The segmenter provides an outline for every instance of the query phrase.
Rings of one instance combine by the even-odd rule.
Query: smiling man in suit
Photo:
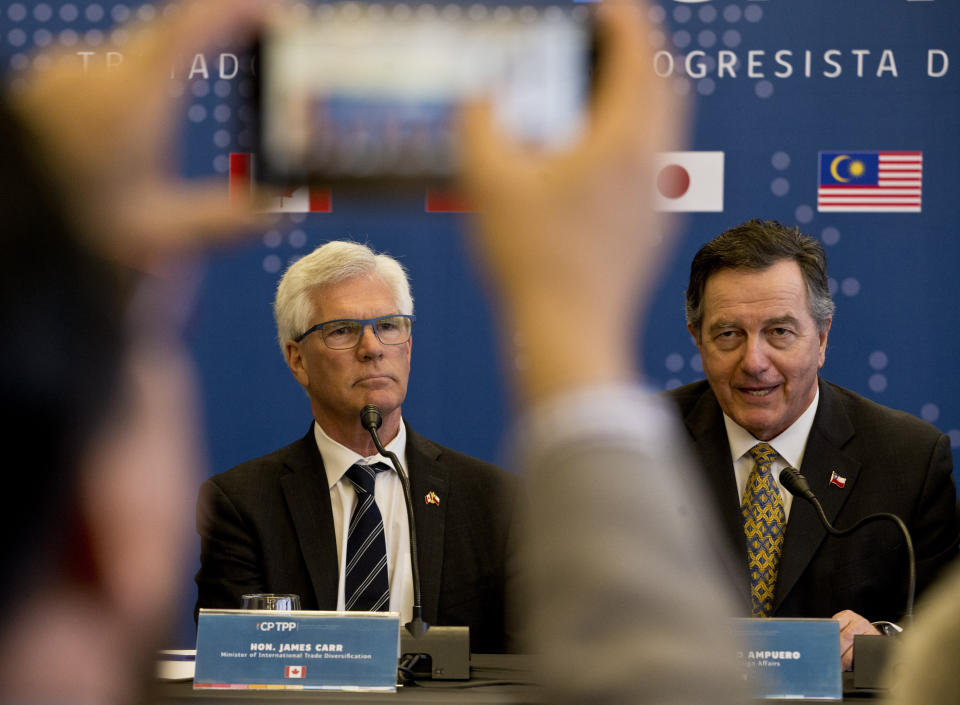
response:
[[[692,261],[686,299],[687,325],[700,352],[706,379],[668,392],[677,403],[706,475],[706,483],[717,499],[730,541],[741,554],[746,547],[745,596],[749,590],[752,616],[838,618],[844,667],[851,668],[853,636],[891,629],[904,612],[907,582],[907,555],[901,534],[891,522],[875,522],[844,539],[828,536],[809,503],[794,500],[778,483],[780,471],[788,465],[803,471],[832,524],[844,529],[872,512],[891,512],[905,520],[916,548],[918,593],[928,586],[958,551],[958,525],[949,438],[931,425],[908,414],[886,408],[820,378],[835,306],[828,289],[825,253],[818,242],[776,222],[752,220],[722,234],[701,248]]]
[[[409,534],[402,485],[388,459],[380,455],[360,420],[361,408],[372,403],[382,409],[381,441],[399,457],[410,481],[417,534],[424,620],[429,624],[469,626],[472,652],[505,652],[518,646],[506,615],[513,596],[514,508],[518,495],[514,476],[494,466],[438,445],[414,432],[402,417],[401,406],[406,396],[412,348],[413,302],[406,273],[397,260],[356,243],[335,241],[321,246],[289,267],[279,284],[274,307],[280,345],[291,372],[309,397],[313,420],[306,435],[290,445],[209,479],[200,489],[197,526],[201,537],[201,567],[197,575],[198,607],[239,608],[242,593],[298,593],[303,609],[398,611],[403,624],[411,619],[413,596]]]

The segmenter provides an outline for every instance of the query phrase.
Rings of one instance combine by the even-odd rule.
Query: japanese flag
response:
[[[723,212],[724,176],[724,151],[667,152],[656,155],[655,204],[657,210],[665,212]]]

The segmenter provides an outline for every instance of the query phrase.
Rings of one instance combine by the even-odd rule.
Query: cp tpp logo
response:
[[[267,632],[273,631],[282,632],[289,632],[294,630],[298,627],[296,622],[283,622],[265,621],[256,623],[256,630]]]

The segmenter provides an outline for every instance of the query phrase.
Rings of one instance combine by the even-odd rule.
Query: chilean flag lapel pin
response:
[[[835,470],[831,472],[830,483],[831,484],[841,489],[845,487],[846,482],[846,478],[840,475]]]

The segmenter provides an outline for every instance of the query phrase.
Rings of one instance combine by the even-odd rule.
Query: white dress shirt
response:
[[[402,484],[394,470],[377,473],[374,495],[383,519],[390,592],[389,611],[400,612],[402,625],[412,619],[413,590],[409,538],[409,530]],[[337,609],[344,610],[345,600],[344,593],[346,550],[346,533],[356,502],[356,493],[351,483],[344,477],[347,470],[355,463],[370,465],[380,461],[393,469],[391,461],[379,453],[365,458],[330,438],[318,424],[314,423],[315,437],[324,465],[328,481],[338,557],[339,571]],[[406,425],[401,421],[398,435],[384,446],[399,458],[406,471]]]
[[[780,472],[787,467],[792,467],[801,472],[805,448],[816,412],[819,400],[819,386],[814,398],[809,406],[798,419],[781,434],[767,442],[778,454],[772,465],[772,471],[783,501],[785,516],[789,517],[793,496],[779,484]],[[741,503],[750,473],[756,462],[748,452],[760,441],[724,413],[724,421],[734,467],[739,496]]]

